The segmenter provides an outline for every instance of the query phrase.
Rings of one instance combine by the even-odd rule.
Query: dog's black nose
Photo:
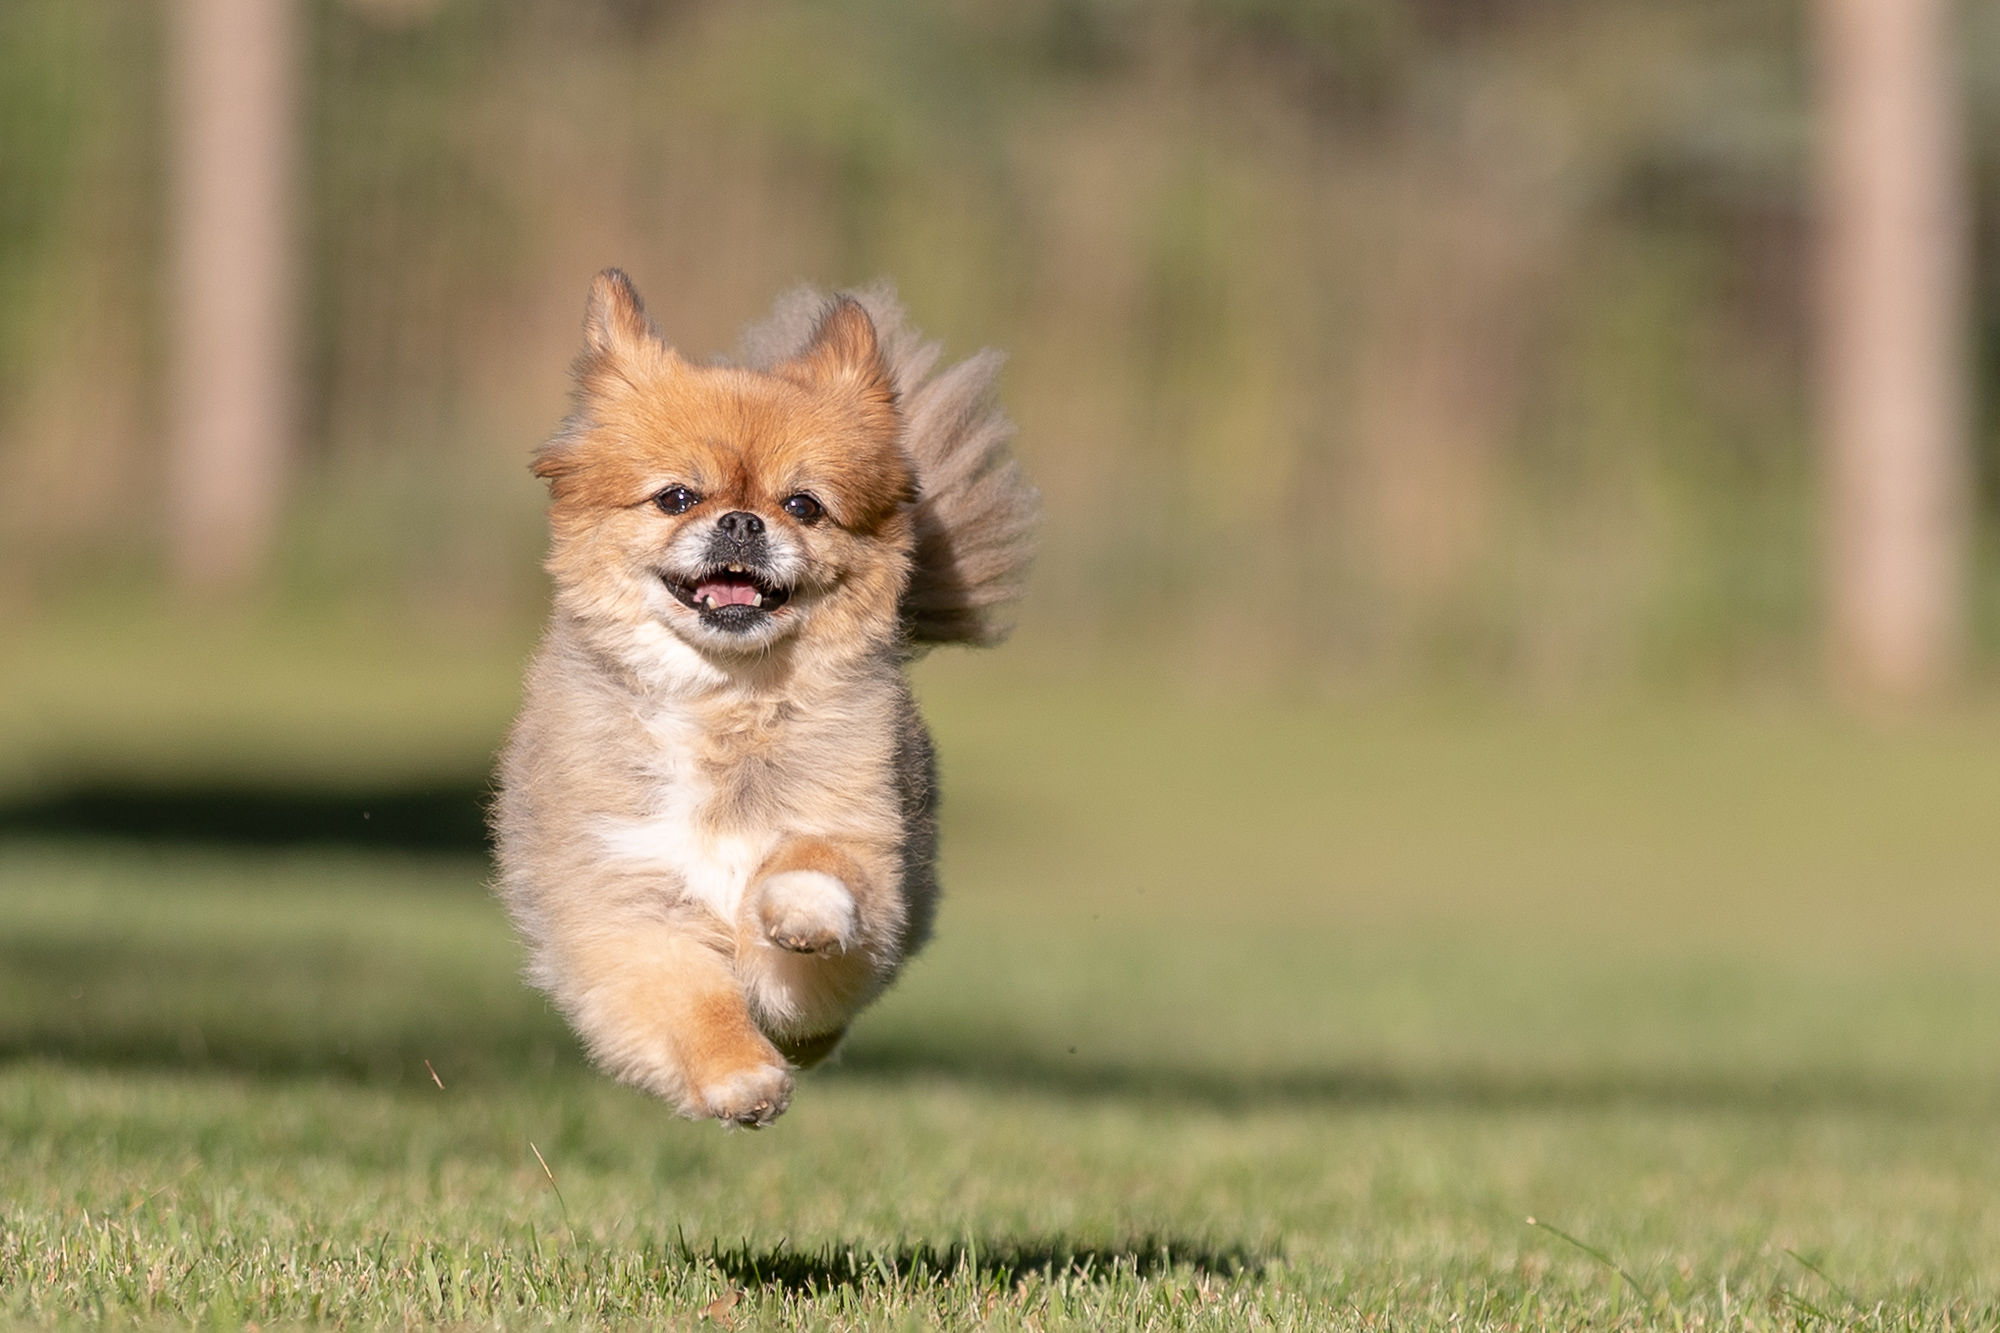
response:
[[[717,528],[726,536],[741,541],[760,534],[764,531],[764,521],[756,515],[745,511],[733,511],[724,514],[717,519]]]

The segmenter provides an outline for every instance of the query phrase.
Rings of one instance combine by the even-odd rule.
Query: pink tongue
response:
[[[698,604],[712,598],[715,606],[739,604],[750,605],[757,594],[754,584],[747,582],[711,580],[698,583],[695,589],[695,599]]]

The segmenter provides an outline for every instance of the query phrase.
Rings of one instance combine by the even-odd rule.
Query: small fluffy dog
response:
[[[572,416],[532,461],[549,486],[554,606],[503,761],[494,813],[500,892],[529,948],[529,978],[552,997],[604,1069],[695,1117],[763,1127],[787,1108],[795,1070],[820,1061],[929,934],[935,907],[935,788],[931,744],[902,672],[926,645],[994,641],[996,612],[1020,590],[1036,505],[1007,449],[1012,429],[990,399],[998,357],[988,352],[933,375],[939,349],[907,328],[889,296],[794,293],[746,337],[739,364],[692,365],[662,341],[625,274],[599,274],[589,296]]]

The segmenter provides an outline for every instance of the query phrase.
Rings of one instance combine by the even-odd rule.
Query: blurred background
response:
[[[223,1264],[170,1307],[188,1319],[306,1273],[324,1233],[381,1265],[389,1232],[532,1255],[544,1151],[586,1230],[622,1253],[674,1234],[804,1254],[814,1246],[1035,1239],[1130,1258],[1147,1227],[1389,1290],[1543,1291],[1521,1217],[1540,1215],[1706,1300],[1801,1281],[1796,1250],[1863,1295],[1929,1284],[1955,1327],[1991,1323],[2000,1209],[2000,5],[1938,0],[231,0],[0,0],[0,1136],[24,1174],[0,1225],[47,1247],[0,1249],[0,1317],[124,1303],[159,1318],[153,1277],[196,1253]],[[545,607],[543,496],[526,459],[561,419],[590,276],[627,268],[669,339],[694,358],[723,354],[786,286],[894,280],[915,322],[958,354],[1005,348],[1002,394],[1046,509],[1042,556],[1013,641],[994,653],[938,652],[913,670],[941,749],[946,826],[940,936],[769,1136],[700,1138],[589,1071],[557,1017],[518,980],[519,951],[485,884],[482,802]],[[162,1253],[57,1290],[97,1217],[128,1218]],[[200,1217],[210,1185],[257,1213],[238,1268]],[[315,1296],[254,1307],[264,1322],[320,1317]],[[142,1208],[174,1177],[200,1185],[157,1217]]]
[[[1294,904],[1452,920],[1471,902],[1568,921],[1615,903],[1665,919],[1707,900],[1870,937],[1885,917],[1949,943],[1990,887],[2000,607],[2000,8],[1875,0],[1078,0],[713,4],[695,0],[9,0],[0,23],[0,829],[31,840],[94,837],[479,853],[481,794],[544,609],[542,494],[524,463],[561,417],[589,276],[610,263],[632,272],[668,337],[694,357],[722,354],[785,286],[895,280],[915,321],[958,353],[1006,348],[1004,396],[1047,509],[1043,556],[1013,644],[991,656],[941,655],[917,668],[940,729],[963,883],[1006,900],[1024,838],[1067,849],[1034,872],[1054,896],[1254,880],[1271,920]]]
[[[1630,689],[1815,692],[1828,678],[1830,425],[1814,368],[1840,356],[1818,259],[1843,207],[1867,219],[1868,191],[1841,184],[1836,101],[1875,95],[1800,0],[1204,0],[720,5],[691,0],[197,0],[158,6],[13,0],[0,33],[0,613],[11,632],[95,608],[117,617],[356,619],[369,635],[435,637],[517,658],[542,608],[540,497],[521,460],[559,419],[588,276],[611,262],[631,270],[672,341],[712,356],[785,285],[895,279],[917,322],[963,354],[990,343],[1012,354],[1004,388],[1049,519],[1023,646],[1122,662],[1138,646],[1156,669],[1253,688],[1468,687],[1533,698]],[[1917,5],[1933,43],[1886,76],[1920,83],[1874,160],[1938,159],[1903,183],[1910,230],[1944,291],[1866,318],[1925,354],[1940,382],[1903,410],[1906,452],[1934,448],[1951,494],[1925,511],[1947,546],[1900,601],[1944,600],[1921,680],[1990,681],[2000,640],[2000,414],[2000,15]],[[1847,40],[1897,59],[1895,33]]]

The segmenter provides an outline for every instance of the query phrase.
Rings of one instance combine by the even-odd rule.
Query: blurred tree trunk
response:
[[[240,586],[262,571],[290,472],[296,405],[293,311],[295,293],[294,212],[298,86],[295,0],[174,0],[170,52],[172,158],[169,533],[172,569],[184,590],[215,595]]]
[[[1968,233],[1949,0],[1814,0],[1819,84],[1819,416],[1827,490],[1825,563],[1830,664],[1837,684],[1860,702],[1892,703],[1918,700],[1948,684],[1959,667],[1964,638],[1969,508],[1966,306]]]

